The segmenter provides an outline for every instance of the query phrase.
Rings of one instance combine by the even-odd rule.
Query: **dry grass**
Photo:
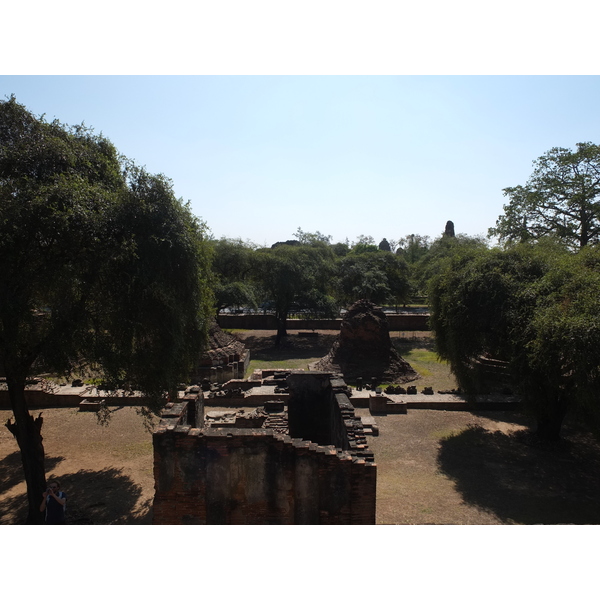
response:
[[[154,491],[152,440],[143,420],[132,407],[112,409],[112,417],[109,426],[100,426],[94,413],[80,412],[77,408],[43,409],[44,422],[42,432],[46,456],[47,477],[58,478],[68,497],[68,516],[71,523],[118,524],[149,524],[151,519],[150,509]],[[5,427],[0,429],[0,524],[22,523],[26,516],[26,497],[19,451],[15,440]],[[4,423],[11,415],[10,411],[0,411],[0,422]]]
[[[492,428],[496,425],[493,420],[463,412],[414,410],[404,415],[389,415],[376,418],[381,435],[369,439],[369,445],[374,452],[378,470],[377,499],[377,524],[496,524],[502,521],[483,507],[465,502],[451,477],[441,471],[438,462],[439,452],[444,440],[453,435],[458,435],[472,424]],[[369,414],[367,409],[358,409],[359,414]]]

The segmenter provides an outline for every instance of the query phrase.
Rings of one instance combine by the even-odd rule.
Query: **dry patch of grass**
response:
[[[373,451],[378,468],[377,499],[377,524],[497,524],[503,521],[483,507],[467,504],[452,479],[440,470],[437,459],[443,440],[462,431],[471,424],[484,424],[493,427],[493,419],[476,416],[468,412],[413,410],[405,414],[381,416],[376,418],[381,435],[367,439]],[[358,408],[357,413],[368,415],[370,411]]]
[[[72,523],[117,524],[149,524],[151,520],[151,504],[154,492],[152,438],[144,425],[144,421],[132,406],[112,410],[110,423],[107,427],[99,424],[94,413],[79,412],[77,408],[44,409],[42,434],[46,455],[46,476],[59,479],[68,497],[68,517]],[[24,522],[27,507],[26,490],[17,443],[5,427],[0,427],[0,524],[19,523]],[[10,415],[10,411],[0,411],[0,422],[5,422]]]
[[[552,445],[540,444],[530,432],[527,420],[519,414],[504,412],[485,412],[409,410],[408,414],[376,417],[381,435],[368,439],[378,467],[377,502],[377,524],[600,524],[600,482],[596,476],[600,466],[600,444],[590,435],[566,425],[562,442]],[[358,414],[368,414],[367,409],[358,409]]]

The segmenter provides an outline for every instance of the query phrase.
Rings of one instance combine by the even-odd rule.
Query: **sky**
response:
[[[32,112],[70,125],[84,123],[110,139],[120,152],[154,173],[162,173],[172,180],[176,196],[190,202],[192,212],[205,221],[214,237],[242,238],[263,246],[293,238],[298,229],[332,236],[332,241],[354,241],[361,235],[394,240],[413,233],[436,238],[443,232],[447,220],[454,221],[456,233],[485,236],[503,210],[503,188],[525,183],[532,171],[532,161],[554,146],[573,148],[578,141],[600,142],[600,76],[355,76],[192,76],[5,76],[0,76],[0,99],[13,95]]]

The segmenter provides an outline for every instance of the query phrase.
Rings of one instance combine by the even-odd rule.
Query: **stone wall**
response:
[[[374,524],[376,503],[376,466],[365,442],[362,427],[345,395],[338,392],[336,387],[324,384],[324,377],[308,374],[291,386],[290,397],[296,392],[296,407],[306,406],[306,396],[298,400],[298,389],[304,385],[317,388],[319,397],[327,406],[322,412],[330,415],[331,431],[315,430],[325,441],[332,440],[336,443],[319,444],[312,440],[276,433],[272,429],[206,428],[193,427],[194,423],[187,422],[185,402],[170,407],[168,420],[162,420],[153,436],[155,489],[153,524]],[[314,424],[301,419],[299,426],[305,435]],[[293,409],[289,414],[290,423],[296,419]]]
[[[233,356],[230,362],[215,366],[197,366],[196,373],[192,376],[191,380],[193,384],[199,384],[203,379],[207,379],[212,383],[222,384],[232,379],[243,378],[250,362],[250,352],[247,351],[241,356],[239,361],[233,360]]]
[[[218,320],[219,325],[224,329],[244,329],[277,330],[277,321],[273,315],[219,315]],[[386,314],[390,331],[429,331],[429,314]],[[310,330],[339,330],[342,320],[338,319],[288,319],[287,328],[291,330],[305,329]]]
[[[25,387],[25,399],[30,409],[51,408],[81,407],[82,401],[104,400],[105,404],[109,406],[143,406],[147,404],[147,400],[138,393],[134,394],[108,395],[99,396],[95,389],[90,390],[90,386],[75,387],[67,386],[50,386],[35,382]],[[9,394],[5,380],[0,377],[0,409],[11,409]]]

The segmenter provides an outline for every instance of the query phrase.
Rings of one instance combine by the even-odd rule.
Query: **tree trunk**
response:
[[[10,418],[5,425],[15,437],[20,449],[26,484],[29,510],[28,511],[27,524],[44,524],[44,513],[40,512],[39,507],[43,498],[43,493],[46,489],[45,466],[45,456],[42,442],[41,429],[43,421],[41,414],[35,419],[30,415],[25,398],[25,377],[10,376],[7,372],[7,384],[15,422],[13,424]]]
[[[546,405],[544,413],[537,415],[537,426],[536,433],[539,438],[544,440],[553,442],[559,440],[563,421],[566,415],[568,407],[568,401],[563,393],[555,401]]]
[[[287,320],[287,312],[285,313],[276,313],[277,327],[277,331],[275,343],[276,346],[279,346],[281,338],[288,335],[286,326]]]

